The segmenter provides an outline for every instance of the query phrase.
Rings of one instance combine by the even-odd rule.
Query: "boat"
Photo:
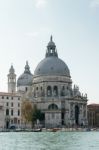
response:
[[[33,129],[32,132],[41,132],[43,130],[40,128],[38,129]]]

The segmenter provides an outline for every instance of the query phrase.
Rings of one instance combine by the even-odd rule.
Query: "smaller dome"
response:
[[[17,81],[17,87],[22,86],[31,86],[32,84],[33,75],[31,74],[29,64],[28,66],[28,62],[26,62],[25,69],[24,73],[21,75],[19,77]]]

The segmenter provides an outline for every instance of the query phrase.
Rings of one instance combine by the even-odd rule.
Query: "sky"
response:
[[[27,0],[0,0],[0,91],[7,91],[7,75],[9,72],[10,65],[13,64],[17,78],[24,72],[24,67],[27,60],[28,60],[30,67],[32,73],[33,73],[38,63],[45,57],[46,47],[50,39],[50,36],[53,35],[53,40],[56,44],[59,58],[65,61],[68,66],[70,70],[71,76],[73,83],[79,86],[81,93],[87,93],[88,97],[88,103],[99,103],[99,66],[98,68],[99,62],[99,0]]]

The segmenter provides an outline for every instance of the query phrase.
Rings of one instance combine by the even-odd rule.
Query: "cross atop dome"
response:
[[[52,38],[53,38],[51,34],[50,40],[52,43]]]
[[[53,42],[53,38],[51,34],[50,40],[47,46],[46,57],[54,56],[58,57],[58,56],[55,43]]]

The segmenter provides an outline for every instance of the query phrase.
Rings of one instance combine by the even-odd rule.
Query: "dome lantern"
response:
[[[51,34],[50,41],[47,46],[46,57],[54,56],[58,57],[58,56],[55,43],[53,42],[53,38]]]
[[[28,61],[26,61],[25,69],[24,73],[29,73],[30,75],[30,68],[28,64]]]

